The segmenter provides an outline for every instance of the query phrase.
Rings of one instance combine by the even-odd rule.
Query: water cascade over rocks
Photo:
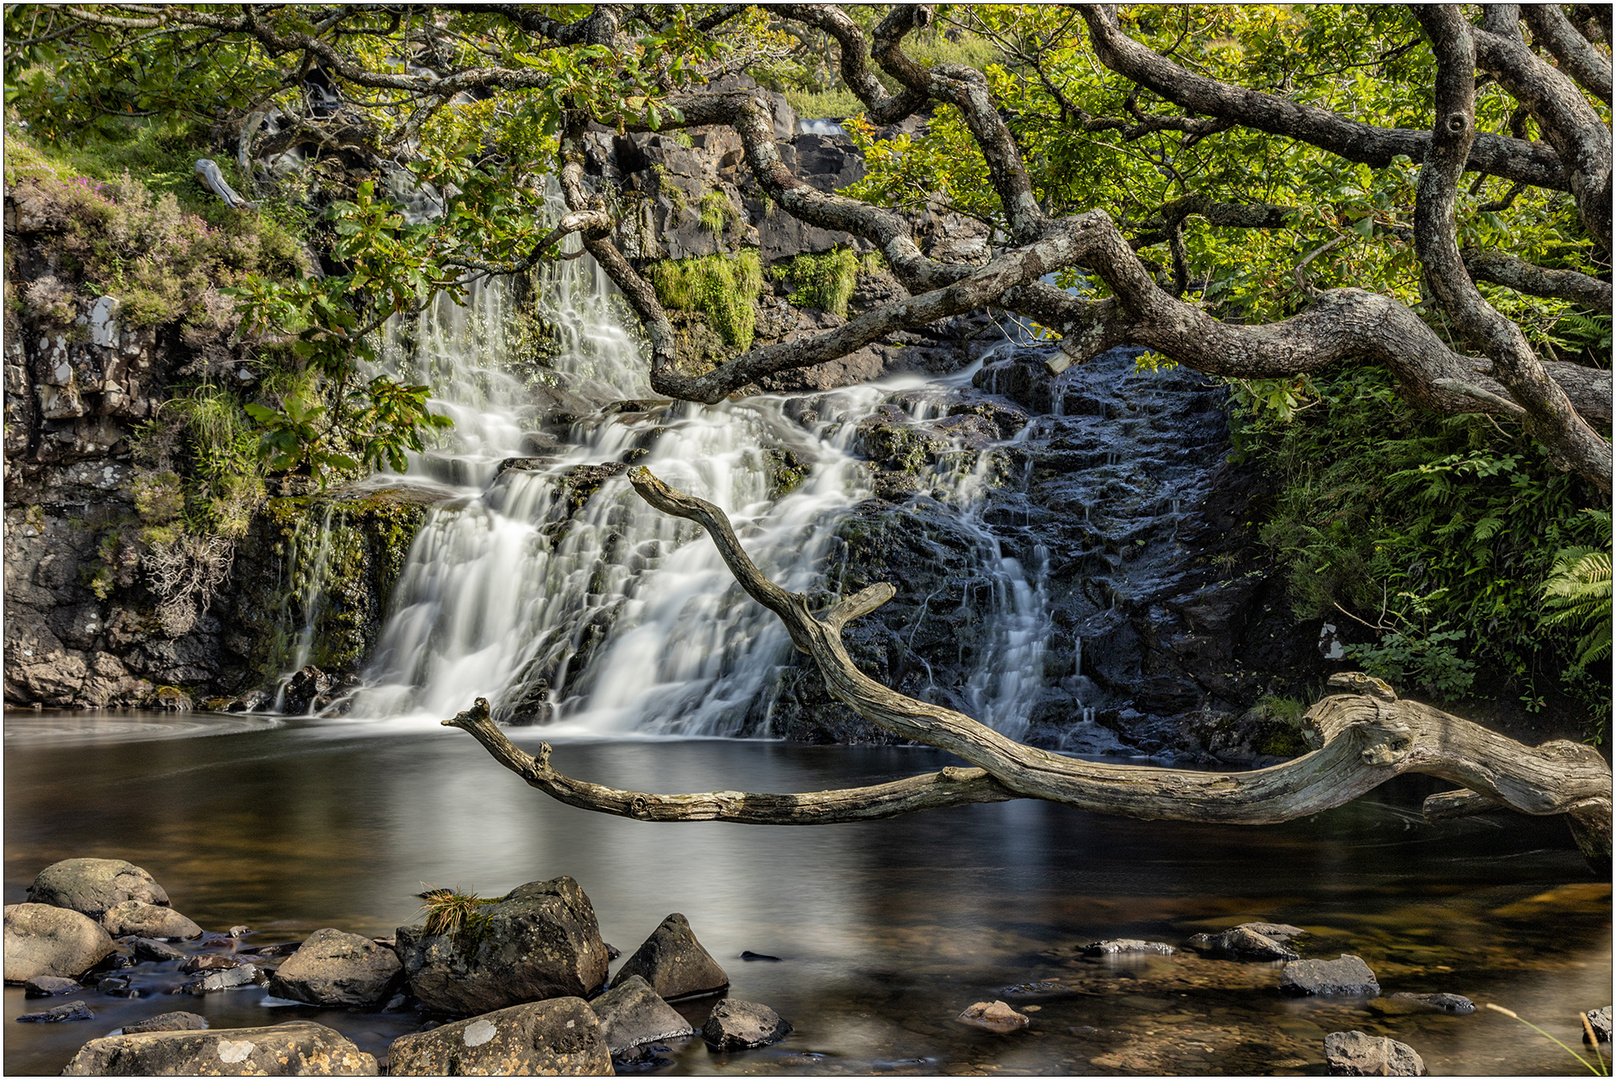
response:
[[[1228,650],[1219,642],[1178,643],[1185,619],[1235,619],[1228,611],[1186,615],[1179,608],[1219,608],[1204,571],[1189,581],[1185,533],[1226,451],[1218,393],[1186,374],[1133,373],[1133,353],[1119,351],[1057,381],[1044,374],[1037,342],[1001,340],[960,372],[904,375],[816,394],[764,395],[707,406],[652,398],[638,351],[605,275],[586,256],[554,267],[521,312],[516,282],[477,283],[462,306],[443,299],[409,325],[390,326],[383,359],[401,374],[429,381],[456,426],[402,475],[377,474],[367,487],[407,487],[436,497],[398,578],[378,645],[348,714],[356,719],[445,718],[485,695],[502,722],[547,724],[559,735],[781,736],[819,741],[885,741],[888,737],[827,699],[816,673],[799,663],[778,623],[740,591],[699,529],[650,509],[623,476],[632,463],[722,507],[758,563],[779,583],[825,601],[883,579],[898,587],[898,599],[848,630],[849,649],[867,672],[908,693],[958,708],[1015,737],[1081,753],[1198,750],[1197,739],[1148,734],[1149,724],[1219,697],[1179,655],[1221,666]]]

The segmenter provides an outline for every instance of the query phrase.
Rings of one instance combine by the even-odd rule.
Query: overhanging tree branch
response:
[[[844,622],[873,610],[893,595],[890,585],[874,585],[815,617],[804,594],[785,591],[762,574],[742,548],[724,514],[712,504],[669,488],[642,466],[628,473],[635,490],[655,508],[702,525],[742,589],[781,619],[797,649],[811,656],[832,696],[886,731],[954,753],[974,766],[862,788],[793,795],[764,795],[736,792],[666,795],[624,791],[567,778],[549,766],[547,744],[536,758],[515,747],[490,720],[485,699],[443,724],[471,732],[492,756],[531,785],[572,806],[644,820],[726,820],[757,824],[812,824],[875,818],[916,810],[1017,797],[1039,798],[1094,812],[1145,819],[1268,825],[1344,804],[1405,771],[1441,776],[1511,809],[1534,815],[1565,814],[1583,853],[1595,864],[1610,864],[1610,769],[1595,749],[1559,740],[1534,749],[1419,703],[1401,701],[1384,682],[1354,673],[1331,681],[1352,692],[1320,700],[1305,717],[1321,744],[1313,752],[1283,764],[1243,773],[1211,773],[1084,761],[1022,745],[960,713],[897,693],[860,672],[840,641]]]

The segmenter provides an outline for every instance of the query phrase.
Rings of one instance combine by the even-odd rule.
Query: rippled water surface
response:
[[[1277,994],[1278,967],[1205,960],[1188,951],[1143,966],[1084,961],[1074,948],[1101,937],[1138,937],[1181,945],[1192,934],[1259,918],[1305,926],[1304,956],[1359,954],[1376,970],[1384,992],[1452,992],[1509,1006],[1572,1046],[1581,1046],[1577,1012],[1611,1002],[1611,887],[1591,880],[1560,823],[1511,816],[1426,825],[1416,811],[1429,786],[1415,777],[1341,810],[1287,825],[1249,830],[1107,819],[1037,802],[983,805],[864,824],[802,829],[628,822],[555,804],[494,764],[467,735],[413,723],[320,722],[243,717],[8,713],[5,725],[5,902],[18,903],[37,871],[59,858],[124,857],[152,871],[179,910],[213,931],[248,923],[250,945],[296,939],[326,925],[381,937],[414,917],[423,883],[498,894],[527,881],[571,874],[592,898],[605,938],[629,954],[669,911],[681,911],[732,978],[731,996],[768,1003],[795,1025],[795,1035],[768,1049],[718,1057],[698,1041],[670,1043],[668,1073],[898,1074],[1321,1073],[1325,1032],[1358,1029],[1413,1044],[1433,1074],[1555,1074],[1583,1068],[1546,1040],[1495,1012],[1458,1016],[1400,1010],[1393,1000],[1291,1001]],[[658,792],[720,788],[784,791],[840,786],[932,770],[953,760],[930,750],[836,748],[714,740],[558,744],[553,761],[572,776]],[[136,967],[140,999],[85,995],[97,1018],[80,1024],[19,1025],[12,1020],[46,1005],[5,988],[5,1072],[56,1074],[84,1041],[146,1016],[180,1007],[204,1013],[216,1028],[306,1017],[341,1029],[377,1055],[422,1017],[265,1006],[257,988],[186,999],[162,992],[182,981],[172,963]],[[997,998],[1035,1007],[1028,1029],[1002,1037],[952,1022],[968,1004]],[[1063,996],[1005,997],[1009,985],[1059,979]],[[779,963],[741,961],[743,949],[780,957]],[[711,1001],[682,1006],[699,1026]]]

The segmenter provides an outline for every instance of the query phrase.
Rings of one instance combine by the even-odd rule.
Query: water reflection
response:
[[[466,735],[448,730],[360,736],[361,725],[296,722],[213,738],[124,740],[116,729],[92,739],[78,717],[24,716],[35,727],[61,719],[66,741],[9,737],[5,749],[5,902],[16,903],[41,867],[68,856],[125,857],[153,871],[181,910],[211,930],[248,923],[254,944],[294,938],[326,925],[381,936],[413,918],[423,882],[498,894],[524,882],[569,873],[590,893],[606,938],[627,953],[670,911],[683,911],[733,979],[733,995],[772,1004],[799,1032],[776,1048],[721,1059],[698,1044],[674,1046],[672,1072],[941,1073],[980,1068],[1045,1073],[1321,1071],[1323,1033],[1356,1028],[1413,1043],[1433,1073],[1561,1073],[1571,1062],[1505,1017],[1388,1012],[1381,1002],[1290,1002],[1277,996],[1274,970],[1179,955],[1160,965],[1103,965],[1080,959],[1074,947],[1102,937],[1137,937],[1179,944],[1196,932],[1263,918],[1307,927],[1306,955],[1361,954],[1390,992],[1453,992],[1510,1006],[1576,1046],[1576,1011],[1609,1003],[1610,885],[1590,882],[1560,823],[1507,818],[1425,825],[1409,816],[1429,785],[1417,779],[1341,810],[1285,826],[1245,830],[1108,819],[1035,802],[966,807],[886,821],[817,828],[635,823],[554,804],[493,763]],[[951,759],[931,750],[833,748],[710,740],[558,745],[553,761],[572,775],[622,787],[664,791],[734,788],[786,791],[855,784],[935,769]],[[6,1071],[56,1073],[83,1040],[176,1006],[203,1012],[215,1026],[243,1026],[305,1016],[347,1031],[373,1053],[420,1018],[260,1006],[261,991],[177,1000],[156,992],[166,975],[153,968],[150,996],[129,1000],[91,996],[97,1020],[81,1025],[11,1025],[38,1004],[6,989]],[[950,1018],[1007,985],[1056,977],[1075,992],[1040,1002],[1031,1027],[1016,1037],[987,1036]],[[212,723],[199,714],[182,719],[138,718],[148,728]],[[784,958],[777,964],[740,961],[744,949]],[[710,1003],[686,1006],[699,1024]]]

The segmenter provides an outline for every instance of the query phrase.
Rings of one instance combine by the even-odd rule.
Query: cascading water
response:
[[[707,407],[649,399],[642,361],[616,314],[612,290],[591,259],[560,262],[538,289],[531,324],[559,345],[543,373],[565,389],[522,381],[512,360],[523,348],[509,282],[474,285],[463,307],[442,299],[409,326],[391,326],[383,356],[396,370],[434,385],[434,406],[457,422],[441,447],[413,457],[408,475],[376,477],[374,484],[451,485],[454,494],[431,510],[399,578],[378,648],[349,714],[355,718],[445,717],[486,695],[501,719],[549,722],[558,733],[720,735],[762,730],[772,676],[790,653],[789,640],[774,618],[744,596],[698,528],[653,510],[633,493],[623,474],[628,462],[645,465],[668,483],[719,504],[764,572],[789,589],[821,588],[827,551],[842,513],[869,494],[867,465],[852,452],[858,421],[901,390],[917,420],[939,412],[937,403],[969,379],[970,371],[930,384],[919,375],[836,391],[816,399],[817,421],[805,425],[787,417],[788,398],[769,395]],[[998,583],[988,601],[999,615],[991,649],[962,693],[980,718],[1015,734],[1024,724],[1025,677],[1040,670],[1044,619],[1037,567],[1029,577],[975,515],[985,477],[974,455],[962,451],[953,467],[935,467],[926,482],[957,509],[978,542],[975,557]],[[545,397],[574,417],[564,439],[548,440],[523,421]]]

